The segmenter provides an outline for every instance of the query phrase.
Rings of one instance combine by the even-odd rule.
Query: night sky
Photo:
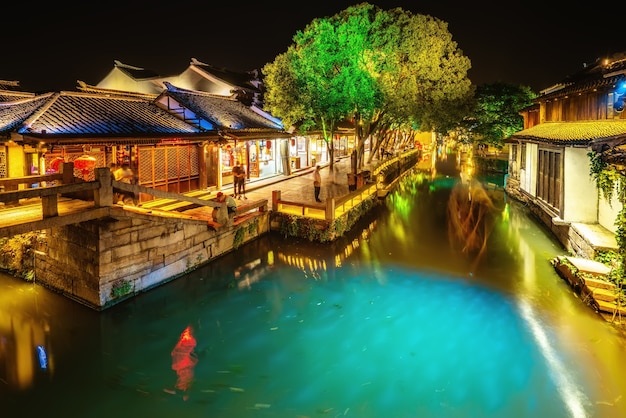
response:
[[[187,68],[192,57],[218,67],[241,71],[260,68],[288,48],[296,31],[303,29],[314,18],[332,15],[359,1],[300,1],[286,2],[257,1],[250,4],[240,1],[119,1],[76,3],[64,6],[65,2],[29,2],[15,1],[3,16],[2,38],[3,52],[0,64],[0,79],[20,81],[21,90],[37,92],[76,90],[77,80],[96,85],[113,67],[115,60],[152,70],[164,76],[177,74]],[[626,51],[622,7],[617,3],[584,3],[582,8],[573,2],[549,1],[542,2],[415,0],[411,1],[370,1],[383,8],[401,7],[414,13],[427,14],[445,21],[453,38],[473,64],[468,76],[475,85],[503,82],[529,86],[537,93],[607,54]]]

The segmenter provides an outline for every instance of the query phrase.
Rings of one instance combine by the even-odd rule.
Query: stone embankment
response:
[[[268,232],[269,228],[269,211],[261,211],[246,214],[225,225],[215,226],[212,221],[182,216],[157,216],[153,213],[141,213],[140,209],[120,207],[115,216],[106,220],[89,221],[46,230],[45,248],[39,248],[38,252],[47,256],[38,256],[34,266],[36,282],[61,293],[70,298],[97,310],[102,310],[158,285],[168,282]]]

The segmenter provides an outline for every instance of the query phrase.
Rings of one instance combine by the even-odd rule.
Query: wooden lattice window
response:
[[[562,155],[560,151],[548,150],[540,150],[538,157],[538,171],[537,186],[538,184],[537,196],[549,205],[559,211],[561,200],[561,182],[562,160]]]
[[[7,154],[6,149],[2,148],[4,149],[0,149],[0,178],[4,178],[8,177],[7,156]]]
[[[182,145],[178,146],[139,147],[139,183],[148,187],[161,187],[169,184],[187,181],[193,178],[197,178],[199,174],[198,146],[192,145]]]

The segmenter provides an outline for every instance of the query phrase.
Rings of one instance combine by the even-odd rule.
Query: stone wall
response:
[[[507,195],[525,204],[528,209],[547,230],[560,242],[567,252],[578,257],[594,260],[600,251],[617,251],[617,245],[600,246],[593,243],[593,237],[584,235],[585,233],[573,227],[571,223],[564,221],[560,221],[549,213],[530,196],[519,191],[519,182],[510,178],[507,182],[506,189]],[[600,226],[598,229],[604,230],[595,234],[607,234],[611,235],[611,232]]]
[[[38,256],[35,265],[35,273],[38,283],[62,293],[66,296],[98,310],[104,309],[146,290],[172,280],[268,232],[269,228],[269,212],[258,212],[239,223],[214,229],[204,221],[169,217],[159,217],[129,212],[104,220],[90,221],[63,227],[46,230],[45,248],[39,248],[46,256]]]

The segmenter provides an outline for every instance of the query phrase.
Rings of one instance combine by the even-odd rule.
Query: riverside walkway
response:
[[[171,193],[161,198],[157,195],[156,199],[140,204],[136,207],[129,206],[95,207],[93,201],[60,197],[54,187],[45,188],[23,189],[12,193],[12,197],[4,196],[3,204],[0,204],[0,236],[5,237],[36,230],[94,219],[110,215],[111,211],[143,209],[144,205],[153,209],[152,214],[184,216],[185,210],[176,210],[177,196]],[[274,191],[280,191],[282,200],[296,202],[323,209],[324,203],[316,203],[313,196],[314,191],[312,176],[313,166],[293,172],[289,175],[279,175],[246,181],[246,199],[236,200],[242,211],[253,202],[263,200],[267,201],[267,209],[272,210],[272,196]],[[328,163],[321,164],[322,183],[321,196],[322,200],[348,195],[347,175],[350,171],[350,158],[336,159],[332,171]],[[209,205],[213,205],[213,199],[219,190],[200,190],[177,197],[187,196],[188,200],[201,199]],[[100,187],[96,184],[89,184],[69,184],[59,187],[69,192],[87,188],[92,189]],[[224,193],[233,194],[232,184],[220,189]],[[193,217],[193,211],[187,211],[187,216]],[[369,170],[369,164],[362,169]],[[62,179],[71,183],[71,179]]]
[[[280,190],[282,199],[290,201],[315,204],[312,173],[315,167],[307,167],[293,172],[289,175],[280,174],[259,179],[246,180],[246,199],[236,199],[238,206],[244,205],[249,201],[254,201],[264,199],[268,200],[269,209],[272,210],[272,191]],[[347,181],[347,175],[351,169],[350,158],[337,159],[331,170],[329,163],[320,164],[321,168],[322,183],[320,196],[323,202],[319,204],[320,208],[326,199],[340,197],[349,193]],[[219,191],[230,195],[234,194],[233,185],[228,185],[219,190],[207,190],[206,194],[210,195],[209,198],[214,198]],[[161,199],[162,203],[152,201],[138,205],[142,207],[168,208],[169,199]],[[365,165],[364,170],[369,170],[370,165]]]

